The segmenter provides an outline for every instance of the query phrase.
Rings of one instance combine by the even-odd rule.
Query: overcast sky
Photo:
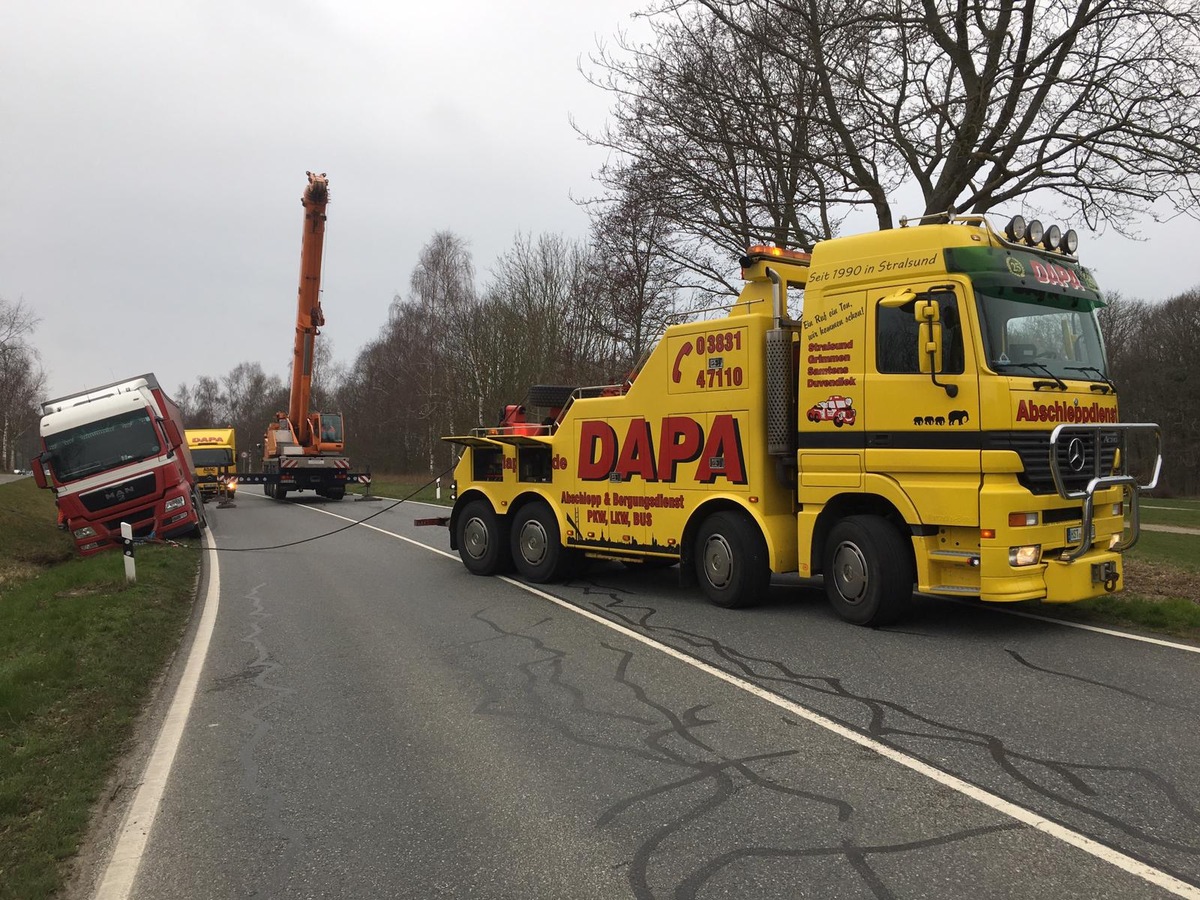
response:
[[[170,390],[204,375],[221,377],[242,361],[259,361],[268,373],[286,376],[292,344],[306,169],[328,173],[331,189],[323,279],[324,334],[338,360],[349,363],[379,333],[394,293],[405,294],[419,251],[436,231],[447,229],[469,240],[480,282],[518,234],[585,237],[588,220],[570,198],[589,195],[603,154],[577,137],[569,118],[594,131],[603,125],[611,99],[579,75],[577,61],[629,23],[641,0],[460,0],[451,4],[238,0],[127,2],[123,0],[12,0],[0,31],[0,168],[7,181],[0,195],[0,297],[28,304],[42,320],[33,337],[47,371],[50,396],[153,370]],[[1182,218],[1169,226],[1145,226],[1146,244],[1081,232],[1081,259],[1108,289],[1157,301],[1200,284],[1200,224]]]

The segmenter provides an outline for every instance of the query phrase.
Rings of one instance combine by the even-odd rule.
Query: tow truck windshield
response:
[[[69,482],[134,461],[157,456],[163,451],[160,439],[147,411],[140,410],[122,414],[46,436],[45,440],[52,467],[60,482]]]
[[[1110,385],[1101,333],[1093,305],[1086,301],[1030,291],[1028,301],[976,294],[989,367],[1004,374],[1016,370],[1036,376],[1045,375],[1058,383],[1064,379],[1096,381]]]

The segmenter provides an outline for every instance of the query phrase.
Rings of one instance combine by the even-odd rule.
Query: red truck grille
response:
[[[92,513],[111,507],[120,505],[135,499],[153,494],[156,487],[156,475],[152,472],[133,479],[104,487],[98,490],[81,494],[80,499],[85,508]]]
[[[105,527],[111,532],[119,532],[121,523],[126,521],[133,527],[133,537],[144,537],[153,531],[154,523],[154,508],[144,509],[104,523]]]

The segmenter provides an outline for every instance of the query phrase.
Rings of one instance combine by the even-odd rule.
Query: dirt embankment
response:
[[[1151,599],[1184,598],[1200,606],[1200,578],[1195,573],[1182,569],[1125,558],[1124,567],[1124,590]]]

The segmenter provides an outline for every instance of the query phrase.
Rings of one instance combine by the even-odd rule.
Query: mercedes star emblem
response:
[[[1084,443],[1081,438],[1075,437],[1069,442],[1067,450],[1067,460],[1071,470],[1078,473],[1082,471],[1085,465],[1085,452]]]

